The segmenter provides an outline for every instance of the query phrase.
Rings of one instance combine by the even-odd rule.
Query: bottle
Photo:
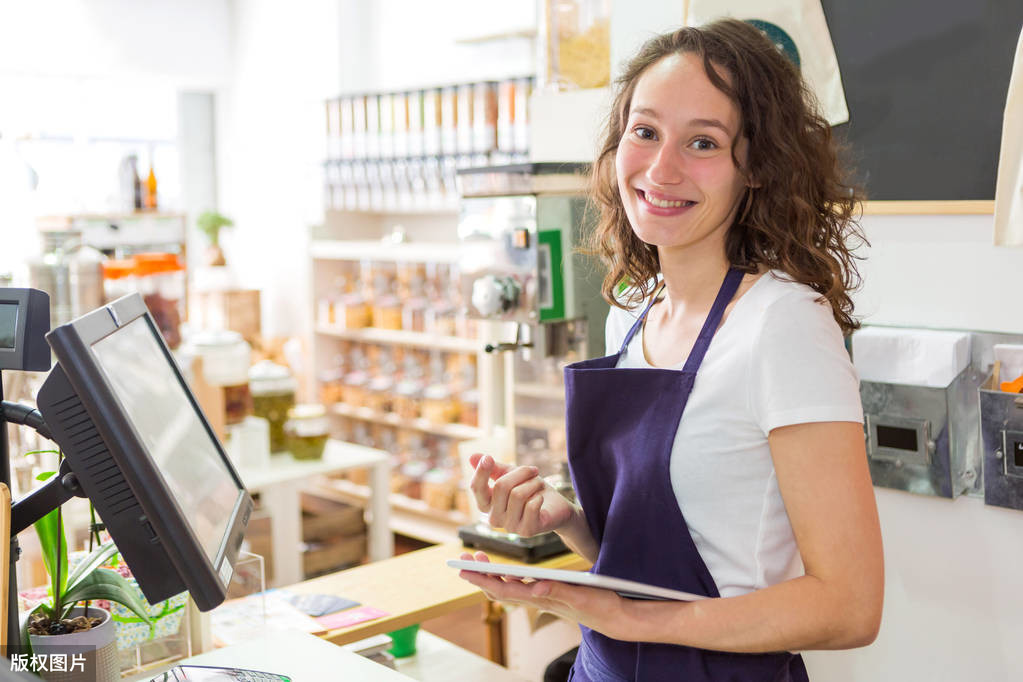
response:
[[[155,175],[153,166],[151,161],[148,175],[145,184],[145,190],[144,207],[148,210],[157,210],[157,181]]]

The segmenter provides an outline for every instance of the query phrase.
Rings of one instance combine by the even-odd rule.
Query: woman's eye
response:
[[[634,134],[638,137],[645,140],[655,139],[655,134],[653,130],[647,127],[643,126],[637,126],[634,130]]]
[[[709,151],[717,148],[717,144],[712,140],[704,138],[694,140],[691,144],[692,148],[698,151]]]

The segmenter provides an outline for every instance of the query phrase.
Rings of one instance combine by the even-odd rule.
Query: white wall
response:
[[[340,77],[340,46],[343,32],[341,10],[346,3],[324,0],[284,3],[271,0],[247,0],[234,3],[233,74],[230,87],[224,92],[217,111],[219,196],[222,212],[234,218],[235,226],[225,237],[224,250],[242,285],[262,288],[264,333],[271,336],[299,335],[305,332],[310,308],[307,269],[308,227],[322,219],[322,188],[321,163],[324,157],[324,99],[336,93]]]
[[[1023,593],[1018,588],[1018,567],[1023,565],[1023,512],[985,506],[980,499],[962,497],[952,501],[875,488],[885,545],[886,597],[881,634],[869,648],[839,652],[806,652],[805,657],[812,679],[840,682],[867,680],[943,681],[1020,679],[1023,674]],[[893,216],[867,215],[862,222],[871,246],[861,267],[865,287],[855,298],[858,313],[869,323],[984,330],[1023,333],[1023,304],[1012,296],[1016,275],[1023,270],[1023,250],[993,246],[993,216]]]

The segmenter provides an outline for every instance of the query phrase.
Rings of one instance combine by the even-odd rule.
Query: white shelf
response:
[[[553,385],[537,383],[520,382],[516,382],[514,386],[514,393],[518,396],[545,399],[554,399],[564,401],[565,397],[564,392],[564,387],[561,385]]]
[[[331,240],[314,240],[310,246],[310,254],[312,258],[322,260],[376,260],[396,262],[421,262],[454,263],[459,260],[461,244],[445,242],[419,242],[389,243],[381,241]]]
[[[444,511],[429,507],[424,501],[411,498],[398,493],[391,493],[389,500],[391,511],[388,525],[392,531],[411,537],[435,543],[449,542],[456,539],[458,527],[472,522],[468,516],[458,511]],[[331,479],[320,484],[320,487],[325,487],[354,504],[365,506],[369,496],[369,488],[344,479]]]
[[[315,333],[347,340],[369,343],[376,343],[407,346],[455,352],[477,353],[481,349],[481,344],[478,340],[471,338],[443,336],[412,331],[369,328],[348,329],[322,324],[317,324]]]
[[[479,438],[483,436],[483,432],[478,428],[462,424],[446,423],[435,423],[421,418],[412,420],[404,419],[392,412],[380,412],[364,407],[357,407],[342,403],[336,403],[328,407],[331,413],[342,416],[416,430],[462,440]]]

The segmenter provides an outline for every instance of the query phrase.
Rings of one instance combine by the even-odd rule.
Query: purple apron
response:
[[[616,368],[617,362],[648,312],[653,300],[630,330],[617,354],[576,363],[565,368],[568,453],[573,483],[590,530],[600,548],[593,572],[719,598],[716,584],[698,552],[679,507],[669,476],[669,461],[676,433],[698,370],[725,309],[738,287],[744,273],[734,268],[728,272],[692,350],[682,370],[647,368]],[[808,682],[801,656],[787,652],[764,654],[735,654],[675,645],[618,641],[582,626],[582,642],[569,679],[578,682],[685,680],[689,682]]]

